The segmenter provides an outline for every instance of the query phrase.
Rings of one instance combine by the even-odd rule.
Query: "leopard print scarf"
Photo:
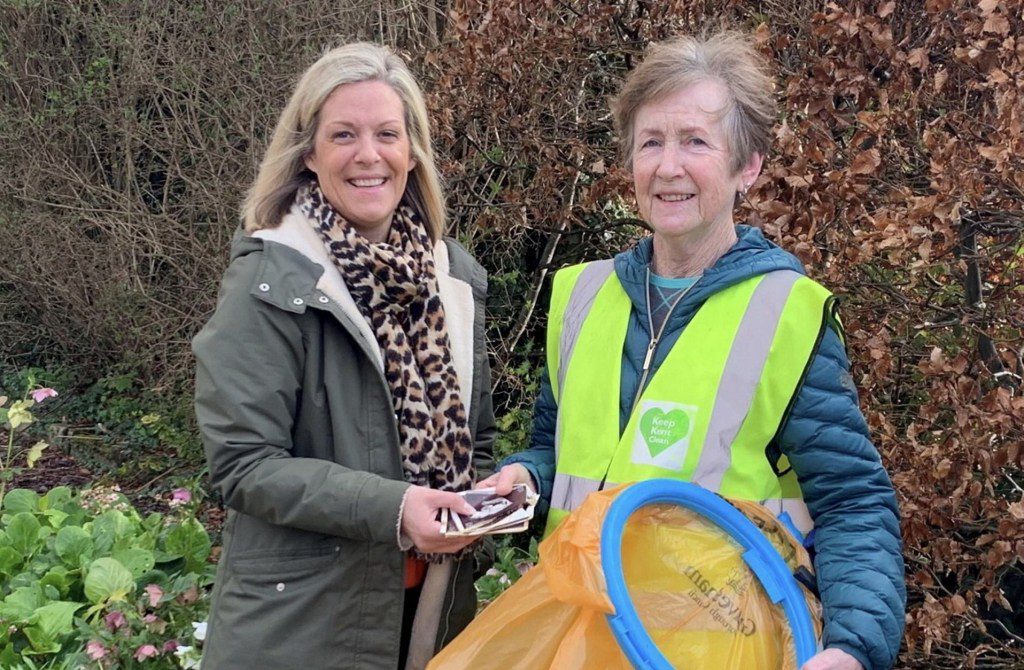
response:
[[[328,253],[350,291],[360,311],[371,328],[384,355],[384,371],[398,421],[404,479],[413,484],[448,491],[468,490],[473,483],[472,440],[451,353],[443,306],[440,299],[430,238],[416,213],[402,204],[394,214],[386,242],[371,244],[343,219],[327,200],[316,181],[298,192],[297,202],[326,245]]]

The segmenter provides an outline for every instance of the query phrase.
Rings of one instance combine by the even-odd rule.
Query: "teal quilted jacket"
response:
[[[776,445],[771,447],[787,456],[798,476],[805,500],[815,522],[816,572],[825,615],[824,645],[848,651],[868,670],[892,668],[903,633],[906,596],[898,511],[892,484],[869,437],[868,428],[860,410],[845,348],[835,330],[827,328]],[[674,310],[654,357],[651,375],[657,369],[697,310],[711,295],[751,276],[785,268],[804,272],[798,259],[765,239],[756,228],[737,226],[738,242],[710,268]],[[650,237],[614,258],[617,276],[632,300],[633,308],[622,358],[622,385],[620,391],[620,431],[627,422],[630,404],[640,382],[642,364],[650,338],[646,318],[645,277],[652,246]],[[535,408],[531,447],[502,463],[522,462],[539,484],[543,499],[549,499],[554,472],[554,437],[557,408],[546,373]]]

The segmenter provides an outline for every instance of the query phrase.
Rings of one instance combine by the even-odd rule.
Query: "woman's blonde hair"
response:
[[[402,200],[421,217],[432,240],[436,242],[445,233],[446,211],[441,181],[434,162],[427,112],[422,92],[403,60],[386,47],[360,41],[330,50],[303,74],[280,116],[256,178],[243,204],[241,214],[247,232],[276,227],[293,204],[297,190],[315,176],[306,166],[305,159],[313,150],[319,113],[325,101],[338,86],[365,81],[380,81],[386,83],[397,93],[403,104],[405,124],[415,165],[409,176]]]
[[[631,164],[634,148],[633,132],[637,113],[642,106],[662,99],[684,88],[709,79],[721,82],[727,91],[730,103],[723,113],[731,151],[730,166],[735,173],[741,170],[755,152],[764,157],[770,146],[770,139],[776,113],[772,80],[763,67],[763,58],[756,50],[748,37],[735,31],[723,31],[706,38],[684,36],[650,46],[642,62],[629,74],[621,91],[611,105],[623,160]]]

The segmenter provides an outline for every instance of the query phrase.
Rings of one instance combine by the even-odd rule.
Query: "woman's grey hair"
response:
[[[360,41],[330,50],[303,74],[279,118],[270,143],[255,180],[246,197],[241,211],[246,232],[276,227],[293,204],[297,190],[315,176],[306,166],[305,158],[313,151],[319,113],[325,101],[338,86],[365,81],[380,81],[386,83],[397,93],[403,104],[405,122],[415,166],[409,175],[402,201],[418,212],[433,242],[439,240],[445,229],[446,211],[441,181],[434,161],[426,106],[422,92],[403,60],[386,47]]]
[[[705,38],[684,36],[650,46],[642,62],[628,76],[621,91],[611,104],[623,159],[627,164],[631,163],[634,150],[634,127],[638,111],[646,104],[658,101],[689,86],[709,79],[721,82],[728,92],[729,104],[723,112],[731,150],[730,167],[737,173],[755,152],[764,157],[770,146],[770,138],[776,114],[772,80],[763,67],[764,59],[756,50],[750,38],[736,31],[722,31]]]

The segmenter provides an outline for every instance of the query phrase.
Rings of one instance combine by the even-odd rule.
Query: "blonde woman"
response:
[[[245,232],[234,244],[215,313],[193,342],[197,360],[196,409],[214,488],[223,496],[228,512],[203,664],[211,669],[300,668],[420,668],[473,617],[476,605],[468,540],[443,538],[436,517],[441,508],[472,511],[456,493],[491,471],[494,428],[483,321],[486,278],[482,268],[455,242],[444,238],[445,204],[433,158],[423,95],[403,61],[385,48],[360,42],[332,50],[306,70],[284,110],[243,209]]]

